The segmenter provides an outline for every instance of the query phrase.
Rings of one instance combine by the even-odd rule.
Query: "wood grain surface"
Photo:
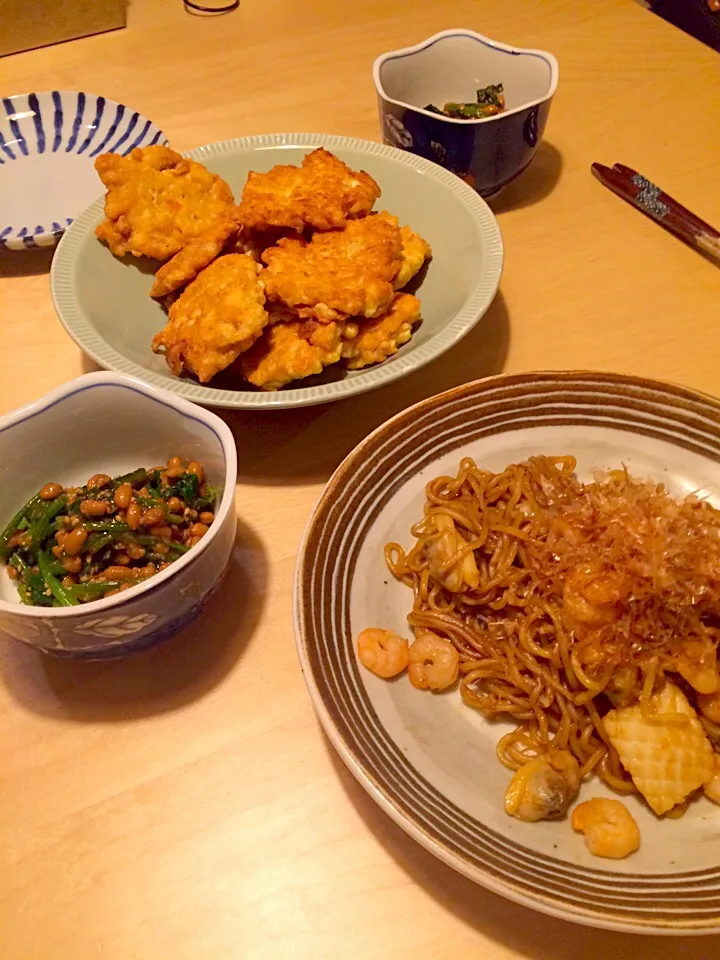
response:
[[[292,569],[303,527],[322,485],[343,456],[372,428],[409,403],[461,382],[503,371],[583,367],[657,377],[718,393],[720,270],[601,187],[590,174],[590,162],[624,162],[647,175],[712,224],[720,224],[718,55],[629,0],[368,0],[350,5],[331,0],[242,0],[238,10],[216,19],[190,16],[178,0],[133,0],[127,29],[0,59],[1,93],[80,88],[130,104],[160,124],[178,150],[243,134],[298,130],[380,138],[370,69],[374,56],[449,27],[468,26],[503,42],[547,49],[560,59],[560,82],[544,142],[532,167],[493,202],[506,243],[506,266],[499,295],[482,323],[461,345],[414,376],[364,397],[306,411],[226,414],[239,446],[239,538],[226,586],[197,625],[160,649],[121,663],[76,665],[46,659],[10,640],[0,640],[0,956],[5,960],[222,960],[229,958],[535,958],[539,960],[695,960],[720,955],[720,938],[657,940],[595,931],[535,914],[476,887],[421,850],[376,807],[337,759],[316,722],[295,656],[291,615]],[[54,314],[47,281],[51,253],[0,253],[0,412],[6,412],[91,367],[64,332]]]

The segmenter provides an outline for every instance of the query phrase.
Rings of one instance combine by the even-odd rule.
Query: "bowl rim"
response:
[[[54,89],[32,90],[9,94],[3,97],[4,110],[0,116],[0,123],[10,123],[14,114],[9,114],[7,104],[18,99],[27,100],[30,109],[29,98],[78,97],[82,94],[85,98],[91,98],[96,102],[102,99],[106,108],[122,107],[131,114],[137,114],[135,143],[144,123],[148,129],[142,133],[149,135],[151,131],[156,130],[150,141],[142,145],[158,144],[167,145],[168,139],[161,127],[148,116],[125,103],[88,90]],[[0,221],[0,249],[18,252],[41,249],[49,249],[56,245],[75,218],[65,218],[62,223],[55,222],[60,229],[53,229],[44,225],[41,233],[33,233],[31,224],[21,224],[14,226]],[[14,159],[21,160],[45,151],[39,151],[36,145],[25,143],[25,149],[15,151]],[[11,160],[14,158],[2,155],[8,152],[5,146],[0,154],[0,159]],[[68,137],[63,135],[62,144],[67,143]],[[129,147],[120,154],[125,155],[131,151]],[[89,149],[86,155],[88,159],[93,155]]]
[[[303,407],[342,400],[386,385],[420,369],[457,344],[481,319],[495,298],[503,270],[504,250],[500,227],[491,209],[478,193],[450,171],[431,161],[412,153],[377,142],[339,135],[312,133],[274,133],[235,138],[194,148],[182,154],[202,163],[241,150],[277,150],[279,163],[286,148],[311,148],[323,146],[331,150],[347,150],[359,154],[355,162],[362,164],[364,156],[385,158],[434,180],[461,199],[487,249],[473,285],[461,307],[428,340],[405,353],[400,353],[389,362],[369,367],[351,378],[310,386],[300,385],[273,392],[223,389],[167,376],[144,367],[119,352],[102,337],[85,311],[79,308],[75,291],[77,259],[83,244],[102,216],[102,197],[95,201],[77,218],[62,238],[51,266],[50,279],[52,298],[58,318],[72,340],[101,367],[125,372],[199,404],[236,409],[271,410]]]
[[[552,99],[556,91],[559,77],[559,65],[555,55],[540,49],[514,46],[502,43],[470,29],[462,28],[454,28],[441,31],[414,45],[386,52],[378,56],[373,63],[373,78],[377,93],[385,101],[428,117],[437,121],[465,126],[472,126],[500,121]],[[516,56],[532,56],[542,59],[549,65],[551,71],[549,90],[545,96],[528,101],[519,106],[490,117],[474,119],[457,119],[433,113],[415,105],[388,96],[383,86],[380,75],[383,65],[390,60],[399,59],[419,53],[440,41],[454,37],[467,37],[475,40],[487,47]]]
[[[109,610],[158,589],[173,576],[196,561],[208,549],[234,505],[237,476],[237,451],[232,432],[222,419],[212,412],[174,395],[170,392],[146,383],[136,377],[121,373],[102,371],[81,375],[51,390],[39,398],[0,417],[0,433],[13,426],[43,413],[63,400],[78,393],[104,386],[120,386],[141,394],[151,401],[173,409],[185,416],[200,422],[214,433],[222,446],[226,465],[223,492],[214,522],[207,533],[197,545],[166,568],[147,580],[111,597],[71,607],[47,607],[31,606],[0,599],[0,613],[32,619],[39,617],[43,619],[53,618],[72,619]],[[7,574],[2,563],[3,575]]]

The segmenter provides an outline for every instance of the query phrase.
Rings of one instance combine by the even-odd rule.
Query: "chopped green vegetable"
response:
[[[69,487],[51,499],[44,499],[37,493],[15,514],[0,535],[0,558],[10,566],[20,599],[25,604],[48,608],[75,605],[103,597],[111,590],[143,582],[158,569],[192,549],[185,541],[198,515],[204,510],[212,509],[220,493],[192,472],[169,480],[165,467],[149,470],[142,468],[117,477],[102,488]],[[103,500],[105,513],[93,518],[82,513],[81,506],[85,500]],[[159,517],[158,507],[164,516],[163,526],[171,526],[170,538],[158,537],[147,510]],[[132,486],[132,494],[123,508],[114,502],[115,492],[122,483]],[[103,580],[101,574],[119,563],[125,572],[120,582]],[[180,498],[172,512],[167,503],[174,497]],[[170,464],[173,468],[183,462],[179,458]]]
[[[9,551],[7,544],[15,532],[21,529],[27,529],[28,525],[26,518],[36,504],[42,503],[38,493],[26,503],[11,519],[0,535],[0,556],[6,557]],[[24,523],[23,527],[19,526]]]
[[[171,485],[173,494],[189,505],[193,503],[198,495],[200,485],[198,475],[187,473],[173,481]]]
[[[30,537],[29,549],[34,551],[38,549],[54,525],[53,522],[56,516],[66,507],[67,501],[67,497],[63,494],[48,502],[44,508],[26,530]]]
[[[118,521],[88,521],[84,523],[84,528],[89,531],[98,531],[114,533],[126,532],[130,530],[129,524]]]
[[[193,501],[193,508],[200,512],[204,510],[212,510],[222,497],[222,490],[207,483],[203,485],[203,493]]]
[[[46,586],[61,606],[70,606],[77,605],[77,601],[53,574],[50,568],[50,562],[45,552],[41,549],[37,551],[38,567]]]
[[[499,112],[505,109],[505,104],[502,84],[492,84],[477,90],[477,103],[483,105],[489,105],[497,107]]]
[[[113,478],[110,485],[111,489],[114,490],[121,485],[125,483],[129,483],[134,487],[140,487],[144,485],[149,476],[148,471],[144,468],[140,468],[135,471]]]
[[[502,84],[491,84],[476,91],[476,102],[446,102],[442,110],[431,103],[424,108],[428,111],[455,119],[482,119],[496,115],[505,110],[505,102]]]
[[[175,541],[167,540],[149,535],[137,535],[134,539],[140,544],[144,546],[156,546],[159,544],[164,544],[170,549],[180,553],[184,553],[191,549],[187,546]]]
[[[103,596],[109,591],[128,584],[134,585],[141,582],[147,578],[140,577],[121,581],[101,581],[82,583],[66,588],[69,595],[76,600],[86,597],[95,599],[99,596]]]

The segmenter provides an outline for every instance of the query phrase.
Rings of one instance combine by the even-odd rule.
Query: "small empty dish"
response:
[[[520,174],[531,163],[541,141],[558,80],[558,63],[553,55],[543,51],[506,46],[470,30],[445,30],[414,46],[389,52],[375,59],[373,74],[378,97],[381,128],[385,142],[432,160],[459,175],[483,196],[491,196]],[[479,119],[457,119],[427,110],[428,106],[442,107],[448,101],[463,103],[475,101],[478,89],[502,83],[506,107],[502,113]]]
[[[138,112],[104,97],[82,92],[52,91],[4,97],[0,111],[0,194],[3,199],[0,214],[0,248],[20,250],[54,246],[75,216],[100,194],[101,187],[93,166],[95,158],[101,153],[129,154],[136,147],[167,143],[167,139],[158,127]]]

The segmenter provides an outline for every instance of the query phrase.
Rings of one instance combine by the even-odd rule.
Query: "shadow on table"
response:
[[[0,660],[0,673],[11,696],[34,712],[79,721],[124,721],[172,711],[203,696],[223,679],[245,652],[261,615],[267,590],[268,564],[264,547],[252,530],[239,523],[235,547],[222,587],[210,601],[199,619],[165,643],[148,651],[115,661],[95,662],[77,662],[53,659],[9,639]]]
[[[240,482],[259,484],[303,484],[325,481],[345,456],[376,427],[400,411],[417,402],[454,386],[502,372],[509,347],[510,327],[507,308],[500,292],[480,323],[458,344],[437,360],[412,374],[382,388],[332,404],[325,404],[303,409],[252,411],[215,410],[232,429],[238,448],[238,478]]]
[[[49,272],[56,247],[45,248],[14,251],[0,248],[0,277],[21,277],[44,274]]]
[[[543,141],[527,170],[507,186],[495,197],[488,200],[489,205],[496,215],[532,205],[542,200],[550,194],[559,180],[562,171],[563,161],[561,153],[553,144]]]
[[[350,773],[324,734],[324,741],[336,772],[349,799],[368,827],[413,883],[420,885],[439,903],[464,923],[505,946],[508,950],[533,960],[633,960],[705,960],[720,955],[720,936],[702,937],[660,937],[601,930],[591,930],[584,926],[550,917],[510,901],[478,885],[451,869],[409,837],[369,796]]]

